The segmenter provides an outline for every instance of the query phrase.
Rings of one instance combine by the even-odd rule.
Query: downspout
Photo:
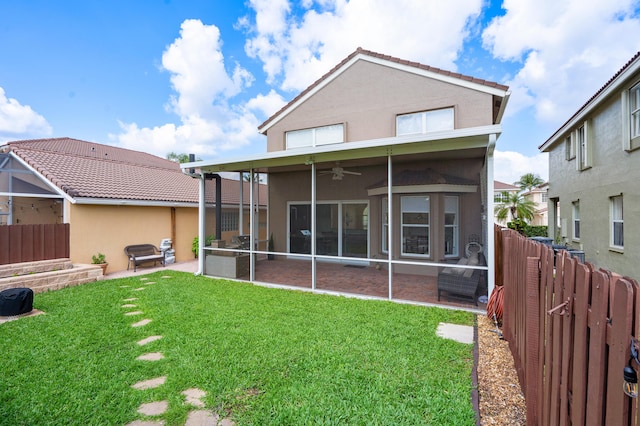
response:
[[[488,296],[491,295],[495,286],[495,250],[494,217],[492,209],[494,197],[494,152],[497,138],[497,134],[489,134],[489,143],[487,149],[487,155],[486,170],[487,176],[486,183],[487,187],[485,205],[485,214],[487,218],[487,243],[488,247],[487,254],[487,264],[488,268],[487,279],[487,284]]]

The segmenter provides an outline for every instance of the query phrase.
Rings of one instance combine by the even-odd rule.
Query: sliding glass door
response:
[[[355,202],[339,201],[337,202],[321,202],[316,205],[316,254],[324,256],[336,256],[358,258],[367,258],[369,244],[368,219],[368,202]],[[289,208],[289,253],[311,254],[311,205],[306,203],[290,203]]]

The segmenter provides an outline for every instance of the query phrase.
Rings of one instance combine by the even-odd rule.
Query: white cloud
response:
[[[494,153],[494,180],[500,181],[506,183],[512,184],[520,179],[521,176],[527,173],[532,173],[539,176],[546,181],[548,180],[548,154],[542,153],[529,157],[517,152],[511,151],[502,151],[496,150]]]
[[[505,0],[503,4],[506,14],[493,19],[483,33],[483,44],[499,60],[521,62],[522,66],[514,77],[507,82],[513,93],[507,116],[512,116],[523,109],[532,106],[537,120],[558,125],[564,121],[595,93],[637,51],[638,43],[630,34],[640,34],[640,22],[635,11],[638,5],[638,0]]]
[[[47,136],[52,133],[52,128],[44,117],[34,111],[30,106],[20,104],[15,98],[7,98],[4,89],[0,86],[0,141],[13,139],[17,137],[24,138]]]
[[[462,48],[463,41],[474,21],[481,12],[482,0],[452,0],[445,2],[425,2],[421,0],[400,0],[396,2],[381,0],[338,0],[306,1],[300,6],[309,10],[297,19],[293,16],[291,4],[284,0],[251,0],[250,7],[255,11],[255,21],[249,29],[250,38],[245,45],[246,53],[251,57],[259,58],[270,83],[278,81],[282,89],[300,91],[329,70],[350,53],[359,47],[455,71],[456,67],[454,62]],[[239,23],[246,27],[252,21],[244,16]]]
[[[169,99],[167,110],[179,116],[180,124],[169,123],[149,128],[145,127],[141,128],[135,123],[120,123],[121,133],[109,136],[121,145],[130,149],[141,150],[162,156],[170,152],[186,152],[193,153],[203,158],[210,158],[221,150],[226,150],[247,145],[258,137],[257,128],[259,122],[254,113],[257,109],[251,106],[239,105],[232,106],[228,102],[243,89],[251,85],[254,77],[237,63],[231,72],[226,69],[222,52],[219,29],[213,25],[204,25],[200,20],[185,20],[181,26],[180,37],[167,47],[162,57],[162,67],[171,73],[170,82],[176,93]]]

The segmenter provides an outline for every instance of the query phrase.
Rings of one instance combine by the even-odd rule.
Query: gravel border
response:
[[[477,315],[478,351],[477,372],[478,380],[478,393],[480,420],[480,425],[526,425],[526,403],[516,373],[512,356],[507,341],[501,339],[497,333],[495,324],[484,315]]]

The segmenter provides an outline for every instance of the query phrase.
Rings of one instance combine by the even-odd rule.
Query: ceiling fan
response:
[[[333,174],[332,179],[335,180],[342,180],[343,176],[347,174],[360,176],[362,174],[359,172],[349,171],[344,169],[340,166],[340,162],[336,162],[336,166],[335,166],[330,170],[320,171],[319,174],[322,175]]]

